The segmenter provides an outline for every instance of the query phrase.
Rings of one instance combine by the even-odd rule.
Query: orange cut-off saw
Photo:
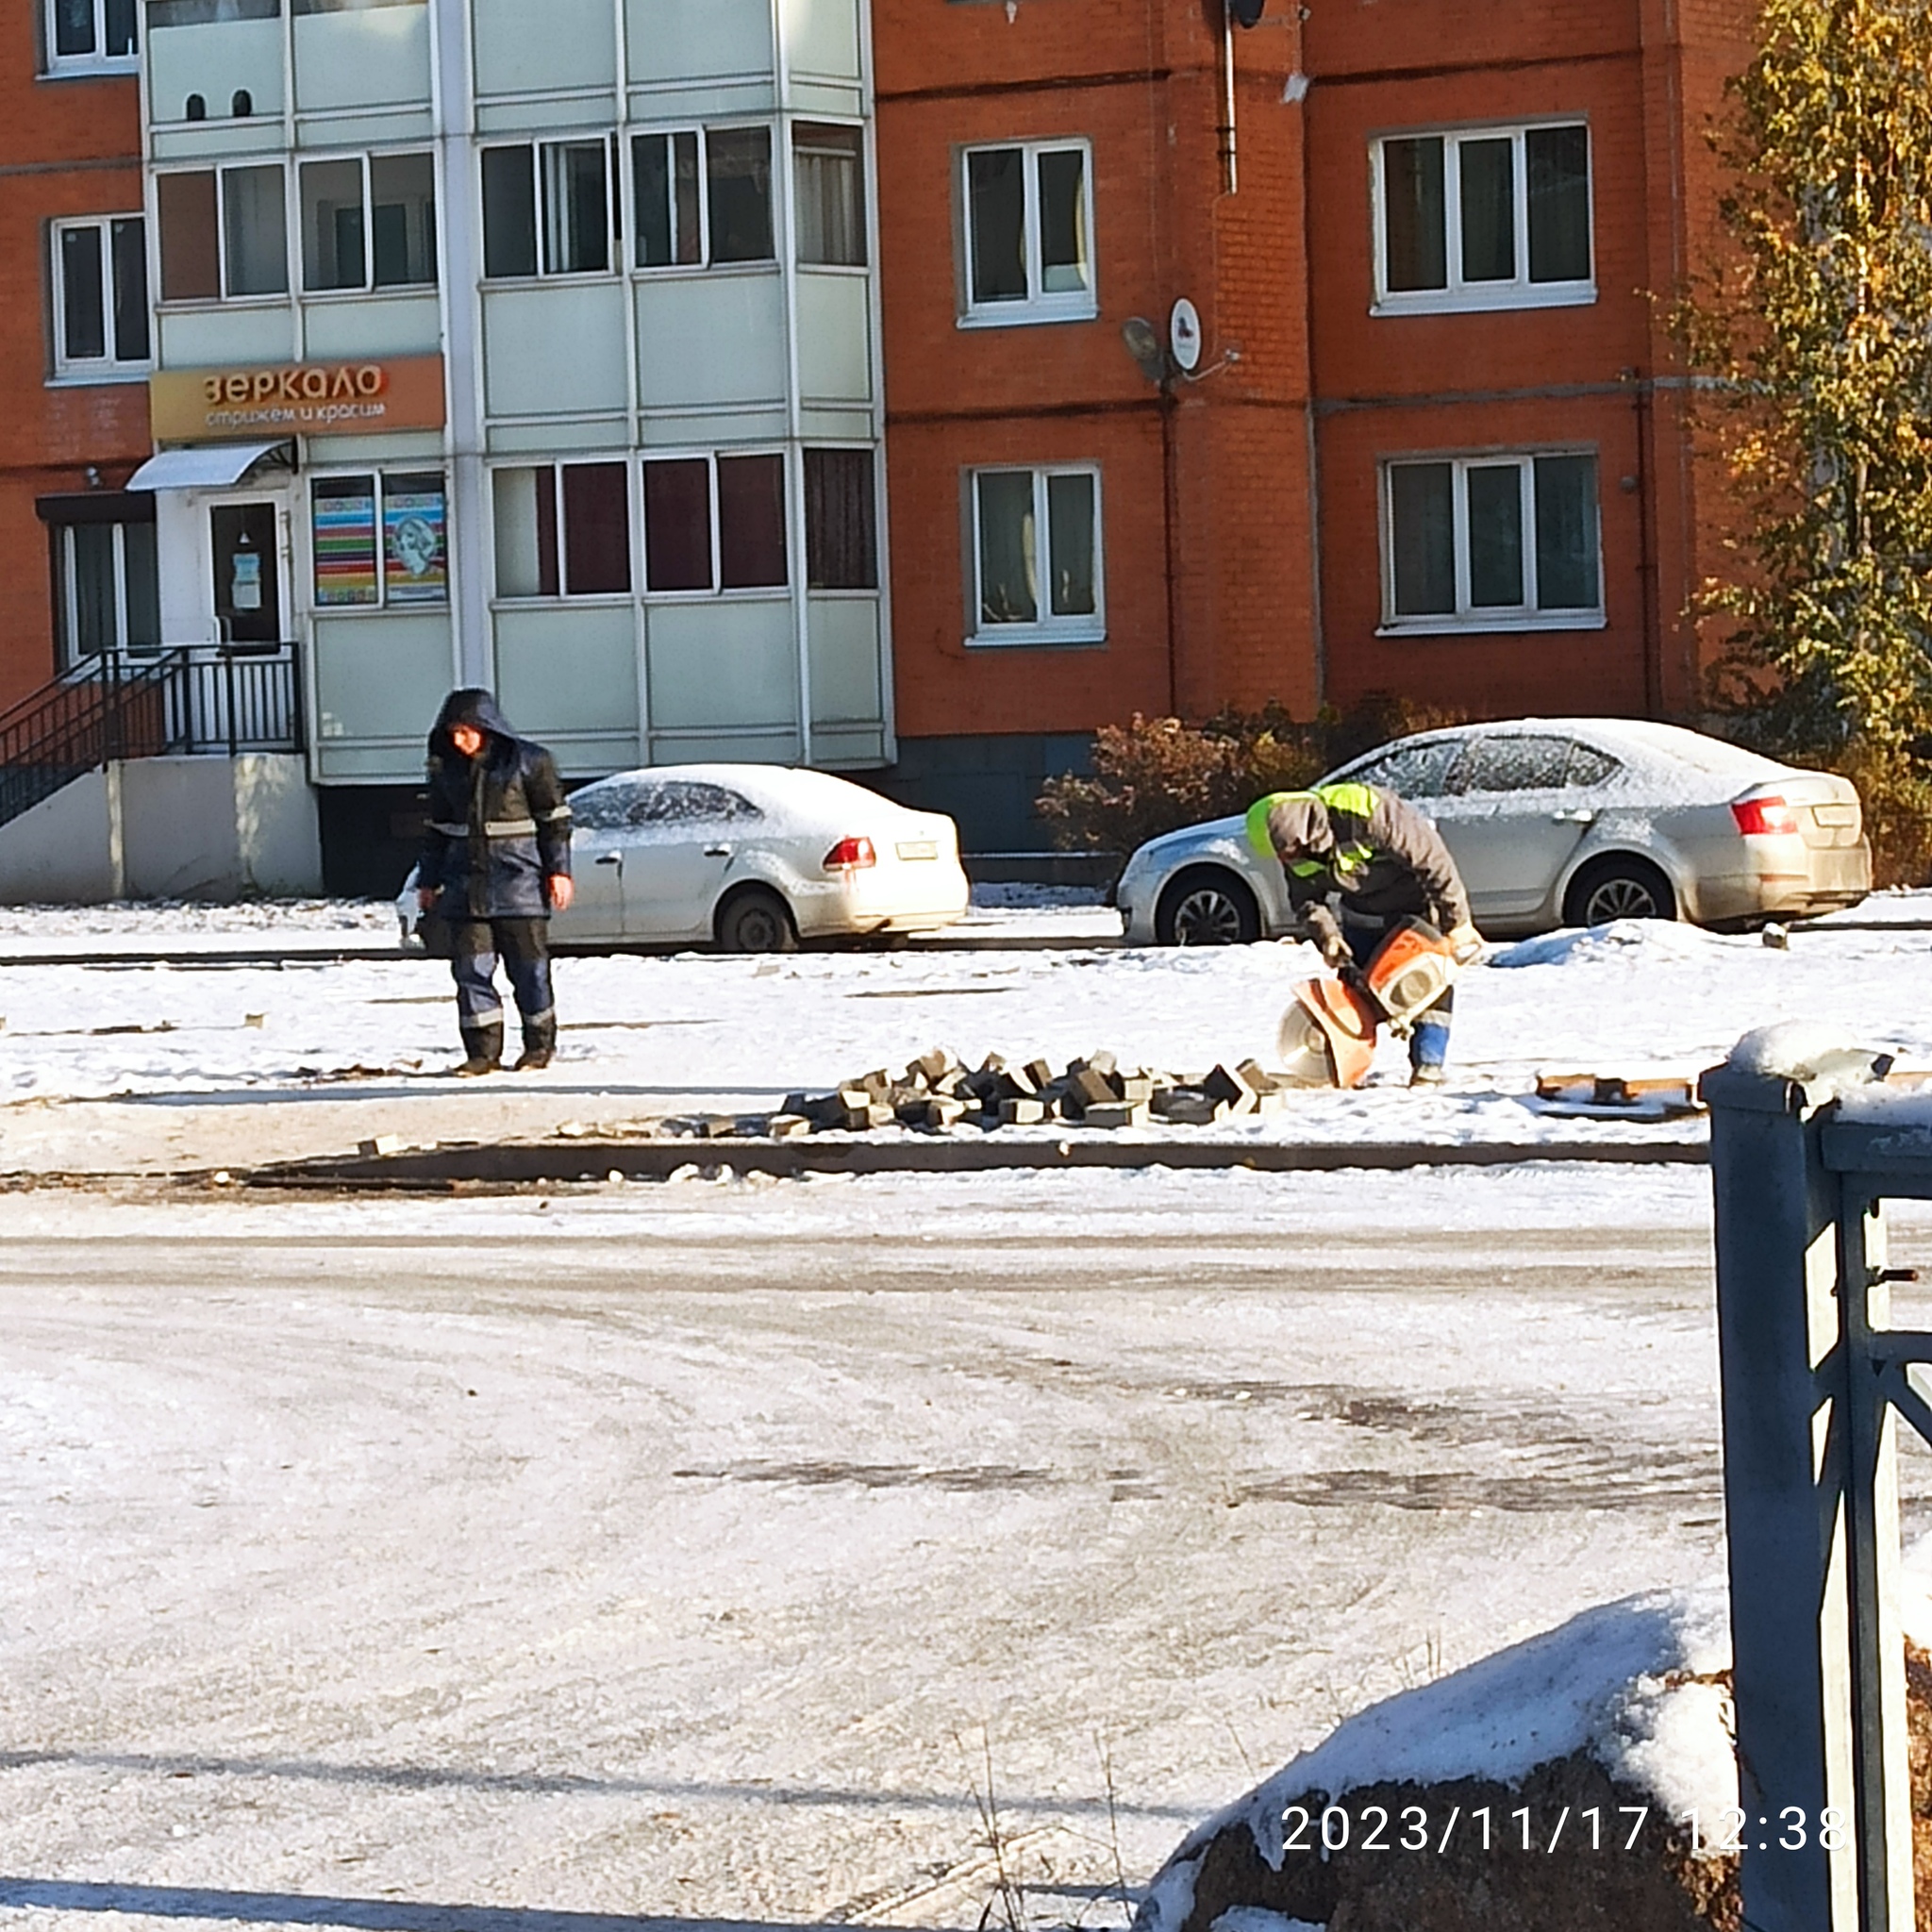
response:
[[[1445,938],[1428,923],[1411,918],[1393,925],[1362,970],[1315,977],[1300,985],[1280,1024],[1279,1053],[1288,1080],[1300,1087],[1353,1089],[1362,1086],[1372,1067],[1381,1026],[1403,1035],[1443,996],[1460,969]]]

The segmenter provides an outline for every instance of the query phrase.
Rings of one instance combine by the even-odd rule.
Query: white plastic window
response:
[[[1601,625],[1604,615],[1597,462],[1591,452],[1435,458],[1387,463],[1383,472],[1384,628],[1393,630],[1578,628]]]
[[[1586,123],[1388,135],[1374,143],[1377,309],[1389,313],[1574,305],[1595,300],[1591,139]]]
[[[1093,467],[981,470],[969,477],[973,553],[973,641],[977,644],[1091,643],[1105,640],[1099,474]]]
[[[51,74],[110,71],[134,73],[139,67],[139,37],[138,0],[44,0],[43,29],[46,71]]]
[[[631,145],[635,219],[634,266],[643,270],[774,260],[772,131],[766,125],[663,131],[634,136]]]
[[[133,379],[150,366],[151,353],[144,217],[130,215],[55,223],[50,233],[51,310],[54,325],[53,367],[57,378],[69,381]]]
[[[437,279],[436,194],[434,158],[427,151],[304,162],[299,172],[304,286],[308,292],[358,292],[393,288],[434,286]]]
[[[974,325],[1087,319],[1098,313],[1092,243],[1093,211],[1090,145],[1080,142],[968,148],[961,157],[964,207],[964,323]]]

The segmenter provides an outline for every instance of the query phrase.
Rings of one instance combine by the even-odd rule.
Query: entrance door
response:
[[[259,646],[279,644],[283,637],[277,513],[274,502],[217,504],[209,508],[213,581],[213,604],[221,642]]]

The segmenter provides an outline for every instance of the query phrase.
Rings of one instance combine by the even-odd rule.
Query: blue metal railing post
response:
[[[1902,1783],[1906,1732],[1902,1667],[1881,1668],[1886,1645],[1903,1657],[1886,1606],[1898,1543],[1894,1448],[1876,1387],[1853,1392],[1851,1367],[1870,1323],[1887,1318],[1871,1301],[1883,1229],[1824,1160],[1823,1138],[1844,1086],[1873,1074],[1872,1058],[1850,1055],[1825,1077],[1795,1077],[1726,1064],[1703,1078],[1711,1124],[1725,1491],[1742,1853],[1743,1919],[1757,1932],[1910,1932],[1910,1835]],[[1827,1811],[1840,1823],[1838,1849],[1827,1849],[1822,1828]],[[1799,1819],[1804,1844],[1790,1847]],[[1885,1690],[1896,1678],[1896,1708]]]

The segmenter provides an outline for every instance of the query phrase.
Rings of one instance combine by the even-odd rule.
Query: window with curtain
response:
[[[1590,627],[1604,620],[1597,458],[1588,451],[1394,461],[1383,466],[1385,628],[1397,629]]]
[[[797,225],[796,255],[802,264],[858,267],[867,263],[863,131],[855,126],[797,123],[792,130]]]
[[[1086,467],[978,471],[971,478],[974,622],[970,642],[983,643],[1098,642],[1104,640],[1098,472]]]
[[[653,594],[781,591],[790,583],[788,507],[785,458],[778,453],[705,455],[648,459],[642,464],[646,588]]]
[[[808,589],[815,591],[875,591],[878,587],[877,510],[874,451],[864,448],[808,448],[804,453],[805,508]]]
[[[772,170],[772,133],[768,125],[671,130],[635,136],[632,142],[635,266],[654,268],[772,261],[775,258]]]
[[[496,593],[499,599],[628,594],[632,585],[627,464],[609,461],[511,466],[495,469],[492,478]]]
[[[45,71],[51,74],[76,71],[120,70],[133,71],[138,67],[139,42],[138,0],[42,0]]]
[[[967,149],[963,155],[965,321],[990,324],[1085,319],[1098,313],[1091,241],[1093,212],[1090,146],[1085,141]]]
[[[156,201],[160,231],[161,299],[167,302],[287,294],[291,289],[284,171],[279,163],[162,174],[156,178]]]
[[[221,171],[225,293],[236,297],[287,294],[290,286],[284,171],[280,164],[228,168]]]
[[[49,262],[53,282],[50,308],[55,332],[53,365],[57,377],[71,380],[126,380],[146,369],[151,359],[145,225],[142,215],[55,223],[50,237]]]
[[[1585,123],[1569,124],[1391,136],[1375,142],[1378,306],[1390,311],[1463,308],[1494,308],[1594,301],[1590,130]]]

